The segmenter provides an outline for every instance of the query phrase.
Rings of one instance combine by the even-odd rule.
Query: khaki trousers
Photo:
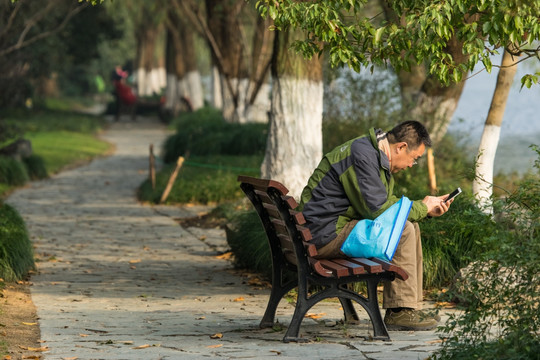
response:
[[[396,278],[393,282],[384,282],[383,301],[383,308],[391,308],[404,307],[418,309],[422,308],[423,294],[423,260],[420,230],[418,224],[407,221],[404,228],[401,238],[393,258],[392,262],[406,271],[410,278],[405,281]],[[340,249],[343,243],[358,221],[352,221],[343,228],[338,237],[318,250],[318,254],[317,258],[326,258],[347,257]]]

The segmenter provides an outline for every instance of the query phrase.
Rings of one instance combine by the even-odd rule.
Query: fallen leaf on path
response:
[[[141,262],[141,259],[134,259],[129,261],[130,264],[139,263]]]
[[[232,301],[238,302],[246,300],[242,297],[239,297],[235,299]]]
[[[269,284],[268,282],[261,279],[257,277],[255,277],[250,279],[249,279],[247,283],[251,286],[268,286]]]
[[[274,350],[270,350],[270,352],[276,353],[277,355],[281,355],[281,351]]]
[[[327,314],[325,313],[321,313],[317,314],[311,313],[309,313],[305,315],[306,318],[317,319],[321,318],[325,315]]]
[[[232,258],[233,254],[232,252],[228,252],[224,253],[215,257],[218,259],[221,259],[228,260]]]
[[[196,320],[204,320],[205,318],[205,316],[201,316],[201,317],[196,318]]]
[[[206,347],[208,348],[218,348],[223,346],[223,344],[217,344],[215,345],[210,345]]]
[[[81,337],[87,337],[90,335],[86,334],[82,334],[82,333],[78,335]]]
[[[19,349],[20,348],[24,350],[32,351],[37,352],[49,351],[49,348],[46,346],[38,348],[31,347],[27,347],[19,345]]]
[[[223,338],[223,334],[221,333],[217,333],[215,334],[210,336],[211,339],[219,339]]]
[[[77,357],[65,357],[67,358],[62,358],[62,360],[76,360],[79,358]]]
[[[35,355],[23,355],[21,359],[41,359],[41,356]]]
[[[143,345],[135,347],[132,348],[134,349],[143,349],[148,348],[152,345],[146,344]]]
[[[35,322],[29,323],[31,322],[22,322],[23,325],[34,326],[32,325],[37,325],[37,323]]]
[[[10,360],[13,358],[9,355],[5,355],[2,359],[3,360]],[[0,280],[1,282],[1,278]]]
[[[455,303],[447,302],[436,302],[435,305],[435,307],[442,308],[452,308],[456,307],[456,305]]]

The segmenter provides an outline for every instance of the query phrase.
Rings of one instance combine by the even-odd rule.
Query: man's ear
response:
[[[396,148],[396,153],[399,153],[401,151],[407,150],[408,144],[405,142],[400,142],[395,145],[398,145],[394,148]]]

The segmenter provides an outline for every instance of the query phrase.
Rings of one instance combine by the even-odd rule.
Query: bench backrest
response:
[[[287,195],[289,191],[284,185],[277,181],[244,176],[239,176],[237,180],[241,182],[240,187],[254,206],[260,218],[269,241],[273,261],[280,261],[296,267],[300,271],[309,273],[313,272],[325,277],[343,277],[368,273],[373,274],[388,271],[395,272],[398,278],[406,278],[407,274],[403,270],[388,262],[375,258],[367,259],[363,258],[333,259],[316,259],[317,250],[314,244],[310,243],[312,235],[309,229],[303,226],[306,222],[302,213],[294,210],[299,206],[293,197]]]

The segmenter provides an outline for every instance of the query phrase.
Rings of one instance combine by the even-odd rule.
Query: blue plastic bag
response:
[[[375,219],[373,220],[364,219],[359,221],[355,226],[341,247],[341,251],[350,257],[375,257],[383,259],[392,260],[396,249],[398,245],[413,202],[404,196]]]

